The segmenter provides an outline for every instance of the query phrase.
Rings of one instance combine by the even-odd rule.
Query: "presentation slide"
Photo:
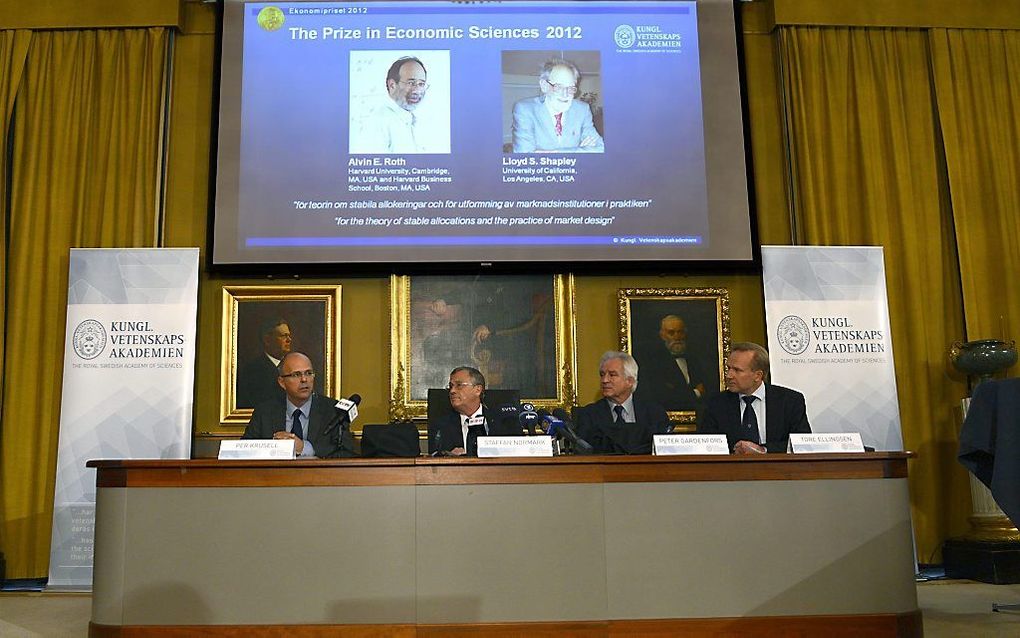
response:
[[[714,159],[707,156],[705,78],[699,36],[699,2],[460,2],[228,2],[225,10],[214,260],[218,263],[262,263],[750,260],[751,245],[736,63],[720,82],[729,87],[732,130]]]

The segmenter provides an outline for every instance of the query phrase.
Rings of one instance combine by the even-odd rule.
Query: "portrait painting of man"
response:
[[[636,394],[660,404],[669,412],[693,415],[710,395],[720,392],[724,341],[728,343],[728,304],[726,314],[722,312],[720,297],[713,295],[703,296],[692,294],[688,296],[671,295],[665,290],[663,296],[621,296],[621,315],[628,320],[626,346],[639,365],[639,382]]]
[[[282,395],[283,390],[278,380],[280,362],[289,352],[302,352],[308,356],[316,373],[313,388],[314,393],[328,395],[338,384],[335,372],[338,368],[335,350],[331,352],[338,340],[339,286],[224,286],[225,305],[224,332],[224,371],[228,392],[220,399],[224,404],[220,415],[229,421],[231,417],[241,418],[257,405]]]
[[[559,275],[497,275],[475,276],[420,275],[392,278],[395,325],[393,357],[394,383],[394,403],[414,409],[402,416],[422,416],[429,388],[446,388],[451,370],[464,366],[476,369],[485,377],[487,389],[518,390],[521,398],[559,405],[573,384],[572,329],[568,328],[572,277]]]

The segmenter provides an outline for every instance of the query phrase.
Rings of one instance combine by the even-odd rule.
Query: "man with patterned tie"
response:
[[[810,433],[804,397],[800,392],[768,383],[769,355],[762,346],[747,341],[733,344],[726,366],[726,380],[727,390],[710,398],[698,428],[700,434],[726,434],[730,448],[735,454],[782,453],[787,451],[790,433]]]
[[[280,361],[277,381],[285,394],[266,401],[256,406],[242,439],[290,439],[295,441],[295,455],[304,458],[321,458],[354,456],[353,439],[348,424],[339,422],[340,416],[336,408],[337,401],[331,398],[313,394],[314,373],[310,359],[301,352],[289,352]]]
[[[598,453],[629,452],[622,443],[635,443],[633,437],[627,436],[628,427],[640,428],[645,441],[641,441],[650,452],[651,435],[670,432],[671,428],[666,411],[657,403],[633,395],[637,387],[638,365],[632,356],[624,352],[608,351],[601,357],[599,371],[602,399],[577,409],[574,414],[578,436],[591,444]]]
[[[588,104],[575,98],[579,91],[580,72],[574,64],[566,60],[557,58],[547,61],[541,71],[539,79],[540,96],[520,100],[514,105],[512,134],[513,138],[512,149],[514,153],[532,153],[539,152],[602,153],[604,149],[603,139],[594,126],[591,109]]]

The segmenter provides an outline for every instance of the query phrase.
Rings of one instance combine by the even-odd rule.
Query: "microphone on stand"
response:
[[[594,448],[590,443],[579,437],[573,428],[568,414],[561,408],[556,408],[553,412],[553,416],[561,421],[562,425],[559,430],[566,439],[570,441],[576,454],[583,455],[593,454]]]
[[[518,422],[520,427],[528,432],[528,436],[534,436],[536,432],[536,426],[540,421],[538,412],[536,412],[534,404],[529,403],[522,403],[520,411],[518,415]]]
[[[323,436],[328,434],[339,425],[342,432],[345,421],[349,426],[357,418],[358,414],[357,406],[362,400],[360,395],[356,393],[349,396],[349,399],[341,399],[335,404],[336,414],[324,430]]]

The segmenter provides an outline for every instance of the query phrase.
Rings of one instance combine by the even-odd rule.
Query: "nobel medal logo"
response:
[[[268,6],[259,11],[257,18],[257,22],[262,29],[266,31],[271,32],[278,30],[283,26],[285,19],[284,14],[281,9],[273,6]]]
[[[780,346],[788,353],[792,355],[799,355],[803,353],[807,350],[810,343],[810,332],[807,323],[799,317],[791,314],[780,321],[777,331],[777,335]]]
[[[91,360],[103,353],[107,343],[107,333],[100,322],[92,319],[88,319],[80,323],[73,332],[72,341],[74,351],[82,359]]]
[[[626,25],[620,25],[615,29],[614,36],[615,43],[620,47],[625,49],[632,47],[636,40],[636,33],[633,27]]]

